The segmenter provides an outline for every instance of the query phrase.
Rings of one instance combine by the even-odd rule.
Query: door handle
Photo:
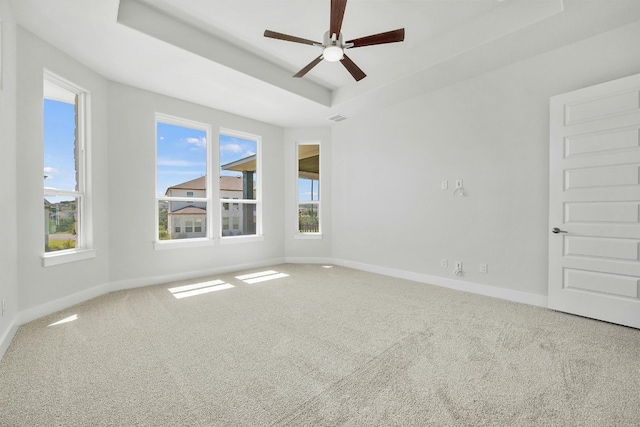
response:
[[[556,227],[555,227],[551,230],[554,234],[563,233],[567,233],[569,232],[560,229]]]

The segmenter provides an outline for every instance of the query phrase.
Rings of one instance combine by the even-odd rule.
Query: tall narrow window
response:
[[[222,237],[261,235],[260,174],[260,137],[233,131],[222,130],[220,136],[220,207],[222,228],[221,233]],[[229,200],[233,200],[233,204],[229,207]],[[229,226],[230,217],[232,226]]]
[[[88,222],[87,185],[87,173],[86,160],[88,143],[87,114],[88,94],[83,90],[55,75],[45,72],[43,82],[43,147],[44,171],[43,175],[44,201],[44,253],[63,251],[73,252],[90,247],[92,243],[91,232]]]
[[[320,234],[320,145],[316,143],[299,143],[297,146],[297,183],[298,193],[297,197],[298,201],[297,205],[298,213],[298,233],[311,234],[311,233]]]
[[[208,224],[210,176],[209,168],[210,129],[208,125],[164,115],[156,114],[156,194],[157,206],[156,225],[158,241],[182,239],[190,239],[210,237]]]

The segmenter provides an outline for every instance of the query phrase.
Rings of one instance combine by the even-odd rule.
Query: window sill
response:
[[[170,240],[158,241],[154,242],[154,250],[160,250],[177,249],[184,248],[205,247],[214,246],[214,240],[206,238],[196,238],[192,239],[184,239]]]
[[[221,245],[231,244],[259,242],[264,241],[264,235],[250,235],[248,236],[226,236],[221,238],[220,241]]]
[[[294,239],[301,240],[319,240],[323,239],[323,235],[320,233],[295,233],[294,235]]]
[[[80,250],[64,251],[53,253],[49,253],[42,256],[42,263],[43,267],[47,267],[57,265],[93,258],[96,257],[97,253],[96,249],[88,249],[84,250]]]

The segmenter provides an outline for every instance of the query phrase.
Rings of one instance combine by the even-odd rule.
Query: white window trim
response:
[[[78,176],[78,191],[43,190],[43,196],[71,196],[80,195],[80,201],[77,206],[77,212],[78,236],[76,242],[76,248],[72,249],[52,252],[44,252],[41,258],[44,267],[78,261],[95,257],[96,253],[93,238],[93,218],[91,158],[91,95],[89,91],[46,69],[43,72],[43,84],[46,80],[77,95],[77,143],[79,147]]]
[[[154,242],[154,250],[166,250],[186,248],[203,247],[209,247],[214,246],[215,242],[213,238],[207,238],[204,237],[200,238],[181,239],[169,240],[163,240]]]
[[[221,244],[254,242],[263,241],[262,216],[262,183],[263,179],[262,168],[262,136],[226,128],[220,128],[218,140],[218,154],[220,149],[219,144],[221,135],[256,141],[256,175],[257,183],[255,196],[255,200],[235,199],[227,199],[218,197],[219,203],[218,208],[221,217],[223,208],[222,203],[229,203],[230,211],[232,208],[232,204],[236,203],[241,204],[256,204],[256,233],[252,235],[230,236],[222,236],[222,221],[220,221],[218,230]],[[218,159],[218,167],[221,165]]]
[[[155,177],[154,194],[157,188],[158,175],[157,158],[157,144],[158,138],[157,131],[159,122],[171,125],[191,128],[205,132],[207,157],[206,176],[206,197],[161,197],[156,194],[154,198],[154,210],[155,214],[154,229],[154,250],[161,250],[208,246],[213,246],[215,237],[212,233],[213,227],[213,220],[212,209],[215,191],[213,187],[212,170],[213,166],[212,151],[212,125],[162,113],[156,112],[155,115],[154,128],[155,140],[154,147]],[[159,222],[158,207],[159,201],[172,201],[203,202],[207,203],[206,228],[206,236],[196,238],[169,240],[159,240]],[[180,226],[184,229],[184,224]]]
[[[297,240],[319,240],[323,238],[322,227],[323,220],[322,203],[322,194],[323,190],[322,179],[322,145],[320,141],[302,141],[296,142],[295,149],[295,187],[295,202],[296,213],[294,219],[294,234],[293,238]],[[318,201],[300,201],[298,195],[299,197],[299,147],[305,145],[317,145],[319,154],[319,165],[320,175],[318,181]],[[299,206],[302,204],[315,204],[319,207],[318,232],[299,232]]]

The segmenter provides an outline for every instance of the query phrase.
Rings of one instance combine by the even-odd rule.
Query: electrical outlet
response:
[[[446,181],[441,181],[441,189],[443,190],[447,190],[448,188],[448,181],[444,180]]]
[[[2,299],[1,304],[1,310],[2,316],[4,316],[5,310],[5,301],[6,300]]]
[[[447,259],[441,259],[440,264],[442,268],[446,268],[448,267],[448,263]]]
[[[485,274],[489,273],[488,272],[488,265],[485,263],[481,263],[479,267],[479,272]]]
[[[463,187],[463,180],[459,179],[461,180],[456,180],[456,189],[462,189]]]

